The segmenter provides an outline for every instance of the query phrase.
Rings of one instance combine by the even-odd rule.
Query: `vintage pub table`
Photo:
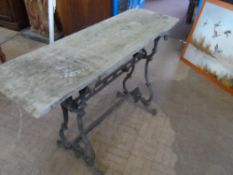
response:
[[[151,85],[148,79],[148,66],[155,53],[159,39],[165,35],[178,21],[178,19],[146,10],[130,10],[126,12],[92,26],[58,41],[53,45],[45,46],[37,50],[19,57],[0,66],[0,92],[4,95],[18,104],[33,117],[40,118],[44,116],[55,106],[60,104],[63,112],[63,116],[64,120],[59,131],[59,139],[58,144],[67,149],[73,150],[78,157],[82,158],[89,167],[97,174],[102,174],[95,166],[95,153],[91,143],[88,138],[88,133],[98,125],[103,119],[99,118],[86,128],[84,128],[83,119],[88,100],[125,72],[126,76],[123,81],[123,89],[122,96],[129,96],[133,98],[135,102],[141,102],[144,106],[148,106],[153,97]],[[146,85],[150,94],[148,98],[144,98],[138,87],[131,91],[126,88],[126,83],[134,71],[135,65],[141,60],[145,60],[145,68],[144,73]],[[76,139],[69,141],[66,137],[64,132],[67,128],[69,111],[77,114],[77,123],[79,134]],[[150,54],[143,48],[153,40],[154,46]]]

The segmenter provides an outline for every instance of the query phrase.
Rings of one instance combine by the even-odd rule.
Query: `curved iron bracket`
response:
[[[133,59],[134,60],[140,59],[138,60],[144,59],[146,60],[144,68],[144,74],[145,84],[149,92],[149,97],[147,98],[143,97],[143,96],[139,88],[138,87],[131,91],[128,90],[126,85],[127,81],[131,78],[133,73],[135,69],[135,64],[133,64],[130,70],[131,71],[126,71],[128,72],[124,80],[123,81],[123,94],[120,93],[120,95],[125,95],[130,94],[133,98],[135,103],[139,102],[139,101],[145,106],[149,106],[154,96],[150,81],[149,80],[148,71],[149,73],[149,63],[152,61],[153,57],[157,51],[157,48],[160,37],[159,37],[154,40],[154,46],[152,49],[151,53],[149,55],[145,49],[140,50],[138,53],[134,54]],[[157,113],[153,110],[154,111],[153,114]]]
[[[87,100],[89,99],[100,91],[117,78],[124,73],[127,73],[123,81],[123,96],[130,94],[133,98],[135,102],[141,101],[144,106],[149,106],[150,103],[154,96],[151,85],[149,81],[148,74],[149,64],[153,57],[156,52],[158,43],[160,36],[154,40],[154,47],[149,55],[145,49],[141,49],[140,51],[133,55],[133,58],[121,67],[116,70],[111,74],[100,80],[91,88],[87,86],[87,87],[80,91],[78,97],[74,99],[71,97],[67,98],[64,102],[61,103],[61,106],[63,114],[63,122],[59,131],[60,138],[57,142],[59,146],[63,146],[66,150],[73,150],[77,158],[82,158],[89,167],[93,170],[94,174],[98,175],[102,175],[102,172],[96,168],[95,163],[95,152],[90,141],[89,140],[87,135],[98,125],[105,119],[103,118],[98,118],[91,124],[85,129],[83,122],[83,118],[85,115],[85,109],[87,105]],[[149,98],[144,98],[138,87],[133,90],[131,91],[128,90],[126,85],[127,81],[131,78],[134,71],[136,63],[143,59],[147,61],[145,63],[144,72],[145,84],[149,91]],[[72,141],[68,140],[64,132],[68,129],[69,116],[69,112],[73,112],[77,114],[77,126],[79,131],[79,135]],[[156,111],[151,113],[155,113]]]

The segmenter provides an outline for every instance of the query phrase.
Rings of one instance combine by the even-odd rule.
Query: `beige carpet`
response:
[[[19,56],[45,45],[45,44],[35,41],[28,39],[24,37],[18,32],[17,32],[0,27],[0,45],[2,49],[6,56],[7,61],[8,61]]]

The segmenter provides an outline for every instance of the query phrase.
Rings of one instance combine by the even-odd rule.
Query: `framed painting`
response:
[[[233,95],[233,5],[222,1],[216,0],[205,0],[198,17],[193,26],[181,55],[181,58],[183,61],[191,66],[200,73],[204,75],[210,80],[215,83],[222,88]]]

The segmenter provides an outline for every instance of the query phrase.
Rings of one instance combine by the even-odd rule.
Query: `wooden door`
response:
[[[57,14],[58,18],[60,21],[62,29],[65,35],[68,35],[72,33],[80,30],[88,26],[98,22],[111,16],[112,14],[112,0],[57,0]]]
[[[10,5],[8,1],[9,0],[0,0],[0,19],[10,21],[12,20],[12,17]]]
[[[109,17],[112,16],[112,0],[88,0],[88,14],[89,12],[88,20],[88,24],[91,25]]]
[[[28,26],[28,20],[25,8],[24,1],[22,0],[0,0],[0,26],[6,27],[15,30],[19,30],[27,26]]]

